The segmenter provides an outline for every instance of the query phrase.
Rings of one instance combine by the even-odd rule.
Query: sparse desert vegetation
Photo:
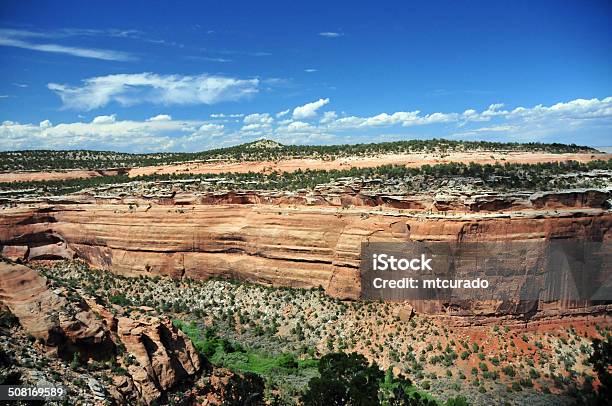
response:
[[[379,143],[335,145],[326,146],[314,145],[284,145],[268,140],[256,141],[231,147],[192,153],[168,153],[132,154],[107,151],[92,151],[86,150],[64,151],[42,150],[0,152],[0,171],[32,170],[81,169],[97,169],[121,167],[135,167],[195,161],[265,161],[292,158],[315,158],[329,160],[345,157],[357,157],[374,156],[382,154],[398,154],[416,152],[435,152],[443,154],[455,151],[516,151],[562,153],[595,153],[599,151],[591,147],[553,143],[506,143],[479,141],[458,141],[439,139],[431,140],[415,140]]]
[[[275,288],[217,279],[205,281],[175,280],[163,277],[121,277],[107,271],[91,269],[81,261],[37,264],[38,270],[48,277],[55,286],[62,286],[107,305],[117,314],[142,313],[146,318],[169,314],[212,364],[235,370],[259,374],[267,383],[268,390],[288,402],[299,398],[312,378],[318,376],[317,370],[321,357],[331,353],[358,353],[397,376],[404,376],[421,391],[432,391],[440,401],[463,395],[470,402],[481,404],[492,398],[513,404],[523,404],[527,398],[532,404],[556,402],[570,404],[588,393],[597,380],[597,374],[589,360],[594,339],[606,339],[611,333],[609,326],[586,322],[552,325],[543,329],[491,326],[453,327],[436,318],[418,314],[407,318],[402,313],[406,306],[398,303],[339,301],[316,289]]]
[[[497,163],[492,165],[453,163],[430,165],[414,168],[397,165],[387,165],[371,168],[354,168],[343,170],[298,170],[293,172],[249,173],[224,173],[216,175],[194,175],[189,173],[144,175],[131,178],[127,175],[101,176],[78,179],[0,183],[0,192],[3,197],[64,195],[81,191],[97,194],[107,193],[111,190],[136,194],[150,193],[152,188],[160,189],[167,193],[175,191],[192,192],[236,190],[283,191],[314,190],[320,188],[346,186],[369,192],[404,194],[433,192],[442,190],[513,191],[550,191],[577,188],[608,188],[612,181],[612,161],[594,160],[583,164],[575,161],[530,164]]]
[[[507,404],[514,405],[571,405],[597,401],[606,396],[606,369],[597,361],[612,338],[607,309],[557,308],[542,320],[513,310],[461,322],[461,310],[418,312],[408,303],[359,300],[359,296],[333,295],[336,288],[355,294],[356,282],[349,278],[334,286],[329,281],[343,272],[353,275],[362,237],[379,233],[381,238],[411,239],[412,233],[429,238],[460,240],[464,238],[518,238],[528,232],[543,239],[557,237],[556,222],[579,237],[605,238],[612,173],[612,160],[598,160],[595,150],[574,146],[451,142],[435,140],[336,147],[291,147],[263,142],[198,154],[162,154],[138,155],[85,151],[36,151],[3,153],[0,162],[9,170],[97,169],[94,174],[72,179],[0,183],[4,222],[8,230],[0,247],[4,256],[23,262],[48,278],[52,294],[67,300],[64,326],[76,326],[84,311],[105,322],[115,348],[109,357],[96,359],[79,350],[57,359],[37,350],[43,344],[8,317],[1,344],[6,357],[0,375],[9,380],[64,382],[79,403],[116,398],[112,388],[122,388],[121,396],[147,392],[145,403],[175,404],[182,398],[212,404],[243,404],[248,397],[255,404],[286,405],[324,405],[332,399],[338,404],[423,405]],[[213,167],[215,161],[262,163],[256,160],[316,158],[317,163],[413,151],[435,155],[434,162],[415,165],[340,166],[321,169],[274,170],[272,166],[256,171],[201,172],[210,166],[175,166],[170,172],[104,172],[101,168],[130,167],[202,160]],[[135,378],[166,358],[155,350],[172,342],[162,338],[157,329],[166,329],[180,347],[169,354],[184,353],[187,340],[205,366],[186,375],[176,371],[163,387],[156,383],[162,375],[150,373],[144,383]],[[506,162],[499,150],[594,154],[584,161]],[[492,163],[438,162],[447,153],[493,149]],[[143,334],[142,347],[124,348],[132,331]],[[210,277],[218,274],[242,277],[261,284]],[[128,383],[155,386],[136,391]],[[555,316],[575,311],[566,321]],[[208,280],[189,279],[183,275],[195,275]],[[279,286],[310,286],[306,290]],[[222,273],[207,268],[222,265]],[[48,368],[42,376],[35,371]]]

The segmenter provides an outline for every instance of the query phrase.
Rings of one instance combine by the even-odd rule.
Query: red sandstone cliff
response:
[[[601,207],[605,202],[597,193],[582,195],[575,193],[570,196],[535,198],[533,206],[521,212],[466,213],[451,215],[428,214],[422,211],[410,212],[382,206],[375,209],[368,207],[339,208],[316,206],[290,206],[243,204],[203,204],[194,199],[188,204],[174,205],[170,202],[94,203],[37,204],[35,208],[24,205],[0,210],[0,245],[4,256],[26,259],[81,257],[95,267],[106,267],[117,273],[128,275],[159,274],[175,277],[206,278],[212,276],[227,276],[264,284],[297,287],[324,287],[329,294],[341,298],[358,298],[360,294],[360,243],[366,241],[526,241],[570,238],[611,240],[612,213]],[[481,307],[474,304],[468,310],[477,313],[523,313],[526,309],[498,304]],[[536,303],[529,311],[560,308],[584,307],[585,303]],[[422,310],[436,313],[445,311],[443,304],[425,305]],[[557,211],[538,211],[534,206],[562,208]]]

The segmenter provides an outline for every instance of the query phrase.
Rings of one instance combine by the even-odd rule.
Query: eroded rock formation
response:
[[[86,358],[103,359],[107,358],[114,352],[114,345],[111,340],[109,332],[84,301],[76,299],[69,300],[61,289],[52,291],[48,288],[46,279],[37,272],[25,266],[0,262],[0,301],[18,318],[21,325],[34,337],[49,349],[57,353],[62,358],[69,359],[76,351]]]
[[[118,336],[128,352],[137,362],[129,364],[127,368],[134,384],[144,400],[150,403],[159,398],[163,392],[168,390],[178,382],[193,375],[200,370],[201,366],[199,356],[190,340],[167,320],[154,319],[149,321],[137,320],[122,316],[118,321]]]
[[[21,326],[41,343],[50,355],[55,354],[66,360],[73,360],[73,354],[78,353],[78,358],[84,362],[92,359],[107,362],[112,359],[126,368],[127,375],[113,375],[113,385],[109,389],[113,398],[121,403],[141,403],[152,404],[178,383],[196,375],[202,368],[199,356],[190,340],[168,320],[157,318],[137,319],[129,317],[116,317],[105,308],[94,302],[89,303],[63,288],[52,290],[48,287],[46,278],[34,270],[22,265],[0,262],[0,304],[6,306],[18,319]],[[125,348],[125,353],[121,353],[120,348]]]

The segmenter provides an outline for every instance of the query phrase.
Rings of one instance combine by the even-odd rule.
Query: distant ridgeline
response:
[[[274,160],[286,158],[313,158],[332,159],[349,156],[370,156],[381,154],[420,152],[429,152],[442,153],[462,151],[516,151],[562,153],[594,153],[599,151],[591,147],[554,143],[550,144],[540,143],[505,143],[478,141],[455,141],[439,139],[431,140],[415,140],[366,144],[317,146],[313,145],[285,145],[269,140],[260,140],[235,146],[192,153],[166,153],[132,154],[107,151],[73,150],[66,151],[38,150],[0,152],[0,171],[71,169],[98,169],[122,167],[135,167],[193,161],[204,161],[225,160],[248,161]]]
[[[238,173],[203,174],[197,175],[189,173],[159,174],[130,177],[126,174],[111,176],[99,176],[89,178],[58,180],[0,183],[0,197],[64,195],[87,189],[141,183],[163,183],[180,188],[185,186],[187,181],[200,191],[243,190],[294,191],[304,189],[313,190],[318,186],[351,179],[355,181],[355,186],[361,182],[367,184],[373,181],[386,184],[391,188],[402,187],[413,192],[425,192],[445,187],[449,180],[460,181],[466,184],[477,185],[483,190],[507,191],[526,190],[559,190],[575,188],[600,188],[609,187],[612,170],[612,159],[608,160],[595,160],[584,163],[573,161],[529,164],[513,163],[480,164],[446,163],[412,168],[400,165],[386,165],[370,168],[355,168],[339,170],[298,170],[294,172],[282,172],[262,173],[258,172]]]

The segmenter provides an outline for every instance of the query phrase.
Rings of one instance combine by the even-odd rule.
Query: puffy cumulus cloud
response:
[[[64,108],[79,110],[91,110],[102,107],[112,102],[125,106],[146,103],[161,104],[166,105],[213,104],[226,101],[234,101],[246,98],[258,92],[259,79],[242,79],[204,74],[191,76],[177,75],[162,75],[150,73],[138,73],[136,74],[119,74],[95,77],[84,80],[80,86],[71,86],[63,84],[50,83],[46,86],[61,98]]]
[[[510,111],[502,111],[501,114],[512,118],[522,117],[523,118],[535,119],[549,117],[556,117],[562,119],[570,120],[574,119],[579,120],[585,119],[608,118],[612,115],[612,97],[608,97],[601,100],[596,98],[590,99],[576,99],[569,102],[561,103],[557,103],[551,106],[538,105],[532,108],[518,107]]]
[[[308,103],[304,105],[296,107],[293,111],[292,117],[296,120],[311,118],[316,116],[318,109],[325,105],[329,103],[329,97],[324,99],[320,99],[314,102]]]
[[[602,99],[578,99],[549,106],[538,105],[533,107],[517,107],[512,110],[504,110],[504,105],[500,103],[493,104],[479,112],[474,109],[468,109],[461,113],[452,112],[448,113],[437,112],[429,114],[423,114],[417,110],[409,112],[382,113],[374,116],[366,117],[351,116],[336,118],[325,115],[320,123],[330,129],[341,130],[351,130],[400,125],[404,127],[419,126],[435,124],[454,123],[461,127],[469,123],[483,122],[495,120],[508,122],[508,126],[484,127],[490,129],[495,128],[513,130],[522,127],[515,124],[520,123],[527,124],[558,124],[562,121],[575,121],[575,123],[589,119],[612,119],[612,96]]]
[[[115,115],[96,116],[91,122],[62,123],[55,125],[48,120],[35,124],[22,124],[7,120],[0,125],[0,150],[44,148],[67,149],[101,149],[139,152],[166,151],[194,151],[242,143],[265,137],[289,144],[365,142],[381,138],[386,128],[393,128],[393,139],[413,138],[415,133],[410,133],[410,128],[419,127],[418,135],[422,137],[443,135],[460,138],[473,137],[478,139],[496,141],[536,141],[576,143],[599,145],[612,130],[612,96],[601,99],[580,99],[548,105],[509,108],[499,104],[494,104],[481,110],[467,109],[461,112],[434,112],[426,114],[418,110],[376,114],[371,116],[348,116],[331,111],[324,113],[319,121],[289,118],[279,119],[268,113],[247,114],[240,120],[216,120],[212,122],[200,120],[177,120],[162,114],[143,121],[121,120]]]
[[[303,122],[299,121],[295,121],[290,123],[286,126],[287,131],[290,132],[302,132],[310,130],[313,128],[310,124]]]
[[[371,117],[365,118],[363,122],[359,126],[387,126],[397,124],[399,123],[404,126],[408,126],[414,124],[418,118],[419,111],[415,111],[413,112],[397,112],[390,114],[384,113]]]
[[[95,117],[92,121],[92,123],[97,124],[105,124],[114,123],[116,120],[116,115],[114,114],[112,115],[107,115],[99,116]]]
[[[284,120],[274,131],[273,138],[278,141],[285,144],[307,144],[328,143],[336,137],[332,134],[328,133],[321,127],[300,121]]]
[[[327,111],[329,112],[324,112],[323,116],[320,121],[321,124],[326,124],[334,121],[337,117],[337,113],[334,111]]]
[[[243,122],[246,124],[270,124],[275,120],[267,113],[253,113],[255,114],[250,114],[244,117]]]
[[[286,109],[288,110],[284,110],[277,113],[276,116],[278,118],[285,116],[290,112],[290,109]]]
[[[186,151],[201,150],[223,143],[224,125],[199,121],[177,120],[137,121],[129,120],[118,120],[115,115],[95,117],[91,122],[84,122],[62,123],[54,125],[47,119],[37,125],[33,124],[22,124],[10,121],[3,122],[0,126],[0,150],[31,149],[98,149],[137,152],[172,151]]]
[[[324,117],[321,123],[327,125],[328,127],[341,130],[346,129],[352,129],[380,127],[387,127],[395,125],[400,125],[403,127],[441,123],[457,121],[460,115],[456,113],[434,113],[426,115],[421,115],[420,111],[404,112],[401,111],[390,114],[384,113],[369,117],[360,117],[352,116],[333,119]]]
[[[223,134],[224,126],[220,124],[210,123],[205,123],[198,128],[198,132],[201,133],[212,134],[217,135],[221,135]]]
[[[172,119],[173,118],[169,115],[165,114],[161,114],[154,116],[146,120],[150,122],[155,121],[171,121]]]
[[[179,138],[175,140],[175,147],[177,150],[188,151],[198,151],[208,149],[212,146],[221,146],[226,145],[223,138],[225,134],[223,125],[212,123],[204,123],[194,132]]]
[[[246,136],[262,136],[268,134],[272,131],[272,125],[274,121],[270,114],[266,113],[253,113],[245,116],[243,120],[244,124],[240,130],[240,133]]]
[[[517,107],[509,110],[501,103],[492,104],[482,110],[467,109],[462,112],[436,112],[425,114],[418,110],[376,114],[371,116],[340,116],[334,112],[326,112],[316,125],[295,119],[279,121],[274,133],[279,137],[294,139],[301,137],[300,144],[313,137],[320,139],[333,139],[340,143],[349,141],[348,136],[354,142],[366,142],[376,135],[375,131],[390,127],[401,127],[406,128],[431,126],[431,130],[420,130],[419,135],[424,136],[429,132],[430,136],[439,136],[441,131],[450,137],[477,137],[481,139],[511,141],[588,142],[592,144],[599,139],[593,131],[601,133],[612,130],[612,96],[601,99],[579,99],[558,103],[549,106]],[[582,141],[577,141],[574,135],[579,135]],[[487,126],[480,126],[484,122],[488,122]]]

